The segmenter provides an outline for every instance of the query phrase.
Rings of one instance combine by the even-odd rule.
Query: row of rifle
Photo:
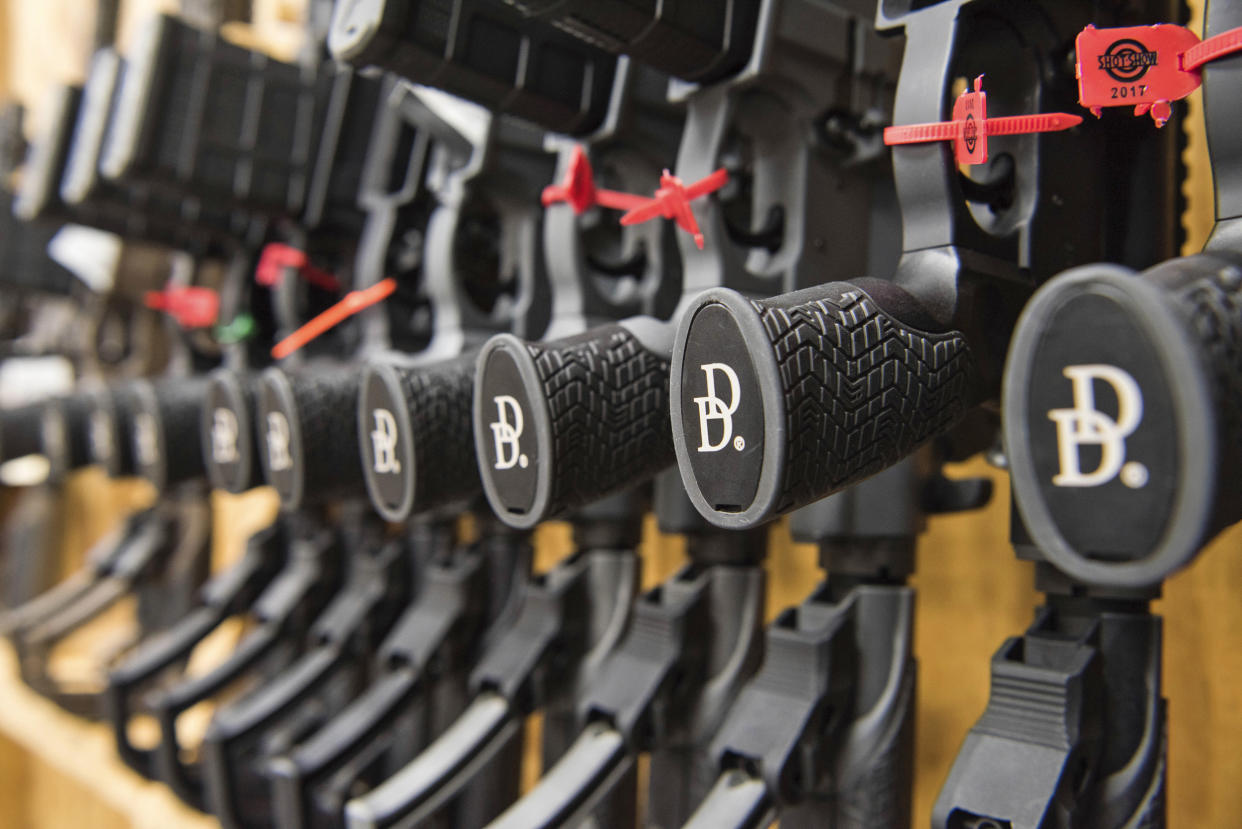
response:
[[[41,505],[86,465],[150,481],[158,497],[90,550],[82,570],[48,589],[38,510],[15,511],[27,533],[7,535],[4,628],[27,682],[71,711],[112,722],[122,760],[228,826],[628,827],[903,827],[911,823],[916,665],[912,649],[914,547],[927,515],[978,509],[992,498],[988,480],[948,480],[941,465],[985,451],[1013,477],[1013,547],[1034,566],[1045,604],[993,657],[991,697],[942,787],[931,821],[943,829],[1164,826],[1167,741],[1159,617],[1149,610],[1164,581],[1242,514],[1242,260],[1242,1],[1210,0],[1201,41],[1176,0],[702,0],[344,0],[311,3],[304,54],[286,64],[171,16],[156,17],[124,58],[109,46],[94,54],[84,85],[56,90],[47,125],[21,160],[8,138],[0,269],[16,300],[3,319],[7,360],[70,352],[85,380],[75,392],[2,412],[0,456],[47,458]],[[1202,87],[1217,224],[1203,252],[1180,258],[1183,164],[1178,101]],[[84,690],[55,676],[52,651],[127,597],[135,599],[140,635],[110,655],[104,687]],[[266,483],[280,496],[281,513],[230,568],[209,577],[211,488],[240,494]],[[825,580],[764,626],[766,523],[788,513],[794,539],[816,545]],[[122,240],[109,290],[89,290],[51,257],[88,227]],[[655,589],[640,592],[642,520],[652,511],[661,531],[685,536],[687,564]],[[545,572],[532,571],[532,530],[548,520],[568,521],[576,551]],[[190,656],[215,631],[240,618],[247,631],[230,655],[206,671],[189,671]],[[542,779],[521,791],[522,749],[531,715],[541,714]],[[185,739],[187,712],[215,703],[200,745]]]

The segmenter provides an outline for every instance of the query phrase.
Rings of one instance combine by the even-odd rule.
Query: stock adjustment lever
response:
[[[965,336],[936,324],[912,295],[890,282],[862,278],[853,283],[835,282],[764,300],[749,300],[727,288],[705,292],[687,311],[677,332],[671,372],[672,421],[678,463],[690,498],[709,521],[723,527],[750,527],[840,490],[886,468],[953,425],[971,406],[979,380]]]

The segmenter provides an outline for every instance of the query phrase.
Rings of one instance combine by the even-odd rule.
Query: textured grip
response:
[[[942,329],[927,317],[912,296],[891,283],[861,279],[858,284],[834,283],[753,302],[725,289],[706,292],[685,316],[677,335],[673,369],[674,421],[679,465],[692,500],[708,520],[725,527],[750,527],[845,488],[900,461],[926,441],[950,428],[967,410],[976,391],[976,370],[964,335]]]
[[[541,18],[568,32],[613,54],[626,54],[669,75],[691,81],[710,84],[741,68],[749,57],[756,32],[757,17],[760,4],[758,0],[713,0],[709,2],[652,3],[648,0],[504,0],[526,15]]]
[[[0,463],[42,451],[42,431],[43,407],[39,403],[0,411]]]
[[[63,480],[66,474],[93,463],[90,431],[91,415],[94,409],[94,396],[86,394],[78,394],[50,401],[45,407],[42,424],[42,440],[43,452],[49,462],[49,477],[53,480]]]
[[[199,426],[206,397],[207,381],[204,377],[170,379],[153,382],[140,381],[134,384],[132,399],[134,406],[129,438],[138,473],[160,489],[203,477],[205,469]]]
[[[93,406],[90,416],[90,443],[93,462],[104,468],[111,477],[123,477],[135,475],[137,471],[131,442],[128,438],[132,430],[133,404],[133,383],[128,383],[111,387],[93,396]]]
[[[1212,274],[1192,280],[1174,292],[1179,311],[1185,319],[1189,334],[1198,345],[1216,406],[1219,454],[1223,462],[1225,480],[1236,481],[1242,466],[1242,269],[1224,268]],[[1242,517],[1242,512],[1233,512],[1222,517],[1222,523],[1230,524]]]
[[[469,500],[481,492],[470,420],[477,355],[473,353],[422,368],[388,364],[368,367],[361,384],[358,405],[360,446],[368,492],[377,511],[389,521],[403,521],[411,515]]]
[[[636,333],[624,324],[595,328],[585,334],[548,343],[528,343],[506,334],[492,338],[481,352],[474,401],[474,431],[480,471],[489,500],[499,516],[513,527],[526,528],[650,479],[674,461],[668,411],[668,358],[663,346],[649,347]],[[663,325],[643,318],[643,324]]]
[[[480,104],[499,114],[516,115],[552,131],[580,135],[599,128],[607,114],[617,59],[552,28],[525,20],[519,13],[492,0],[357,0],[337,4],[328,43],[336,58],[361,66],[376,65],[416,83],[431,85]]]
[[[264,483],[259,453],[260,442],[256,428],[258,419],[257,406],[260,380],[258,373],[242,374],[220,368],[209,376],[205,402],[201,414],[201,442],[208,479],[213,487],[235,493],[241,493]]]
[[[356,367],[314,368],[293,375],[274,368],[263,372],[259,397],[261,452],[265,478],[277,491],[285,508],[293,511],[306,503],[319,503],[338,498],[366,497],[359,451],[357,406],[362,371]]]
[[[1102,264],[1075,269],[1050,280],[1033,296],[1016,327],[1005,371],[1003,422],[1016,503],[1025,528],[1039,554],[1077,580],[1093,584],[1135,587],[1156,584],[1188,563],[1217,531],[1242,518],[1242,491],[1235,483],[1242,465],[1242,257],[1224,253],[1204,254],[1164,262],[1138,277],[1131,270]]]

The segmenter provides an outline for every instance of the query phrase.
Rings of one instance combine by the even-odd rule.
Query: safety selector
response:
[[[1056,277],[1037,292],[1020,319],[1009,354],[1004,383],[1004,424],[1016,503],[1027,530],[1041,554],[1073,578],[1091,584],[1132,587],[1154,584],[1188,563],[1215,532],[1242,517],[1242,491],[1236,482],[1242,451],[1242,259],[1230,254],[1204,254],[1168,261],[1141,274],[1107,264],[1080,268]]]
[[[672,424],[680,473],[694,504],[709,521],[721,527],[750,527],[836,492],[892,465],[924,442],[951,427],[972,403],[977,383],[975,367],[964,335],[938,325],[908,292],[886,281],[862,279],[852,283],[831,283],[755,302],[724,288],[703,293],[682,318],[674,346],[672,369]]]
[[[480,353],[473,400],[474,438],[483,489],[496,513],[509,525],[524,529],[646,480],[673,463],[674,457],[668,422],[668,375],[671,326],[652,318],[636,317],[563,339],[547,342],[527,342],[507,334],[490,338]]]
[[[467,500],[478,494],[481,487],[475,474],[475,444],[470,426],[471,408],[477,354],[472,353],[440,363],[416,368],[394,364],[371,365],[363,375],[358,402],[358,430],[367,490],[377,511],[389,521],[402,521],[414,513]]]
[[[234,493],[241,493],[264,483],[257,436],[255,431],[259,380],[258,374],[243,374],[226,369],[218,369],[209,376],[205,400],[200,419],[201,441],[208,478],[212,487]]]
[[[205,470],[198,428],[208,382],[200,377],[154,381],[135,381],[129,399],[133,406],[129,437],[136,473],[159,489],[203,477]]]
[[[273,367],[262,374],[258,395],[259,430],[263,444],[260,454],[265,480],[278,491],[283,508],[290,510],[332,499],[366,496],[359,456],[357,404],[362,370],[355,366],[329,369],[317,367],[295,375]]]

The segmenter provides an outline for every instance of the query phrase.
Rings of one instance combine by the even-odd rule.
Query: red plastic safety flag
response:
[[[397,285],[396,280],[389,277],[367,288],[349,292],[338,302],[310,320],[278,343],[270,350],[274,359],[283,359],[354,315],[386,299],[396,291]]]
[[[1151,113],[1158,125],[1163,125],[1172,113],[1168,103],[1185,97],[1200,86],[1200,74],[1181,70],[1180,55],[1200,42],[1193,32],[1173,23],[1156,25],[1101,29],[1089,26],[1078,35],[1076,41],[1079,102],[1099,118],[1104,107],[1133,106],[1137,116]]]
[[[690,205],[691,201],[713,193],[729,183],[729,174],[725,168],[720,168],[689,185],[685,185],[679,177],[674,176],[666,168],[661,176],[659,188],[652,199],[643,199],[622,216],[620,223],[624,225],[633,225],[642,223],[658,217],[673,219],[678,227],[691,235],[700,250],[704,249],[705,239]]]
[[[700,250],[704,247],[704,238],[688,202],[713,192],[728,183],[728,173],[723,168],[688,186],[665,170],[659,187],[653,198],[595,187],[592,167],[581,146],[574,146],[564,177],[560,183],[547,186],[542,192],[541,201],[544,206],[567,202],[578,215],[595,206],[624,211],[620,225],[638,224],[659,217],[674,219],[679,227],[691,234]]]
[[[974,79],[974,89],[963,92],[955,101],[952,113],[952,120],[963,125],[954,140],[954,155],[959,164],[976,165],[986,163],[988,156],[988,145],[985,125],[987,118],[986,94],[982,89],[982,75]]]
[[[1202,41],[1191,31],[1174,23],[1154,25],[1098,29],[1090,25],[1078,35],[1076,42],[1079,103],[1099,118],[1104,107],[1133,106],[1136,117],[1150,113],[1158,126],[1163,126],[1171,115],[1171,102],[1185,98],[1202,84],[1200,68],[1208,62],[1242,50],[1242,30],[1235,29]]]
[[[261,253],[255,274],[256,283],[271,288],[279,283],[286,268],[293,269],[307,282],[326,291],[339,292],[341,288],[340,283],[334,275],[311,265],[306,253],[288,245],[273,242],[266,245]]]
[[[560,203],[568,203],[576,215],[598,205],[605,208],[628,211],[644,204],[649,200],[642,196],[596,187],[591,165],[582,147],[574,146],[565,175],[560,184],[547,185],[542,192],[541,201],[544,206]]]
[[[182,328],[189,329],[205,328],[215,325],[218,319],[220,299],[216,291],[203,287],[191,286],[189,287],[170,287],[158,292],[147,292],[144,298],[144,304],[149,308],[166,313],[175,319]]]
[[[993,136],[1039,133],[1066,130],[1082,122],[1081,116],[1058,112],[991,118],[987,117],[986,96],[982,88],[982,75],[974,80],[973,88],[963,92],[955,102],[951,121],[885,127],[883,138],[885,145],[893,145],[947,141],[952,142],[956,163],[972,165],[987,163],[988,155],[988,137]]]
[[[580,214],[596,205],[597,198],[592,168],[581,146],[574,146],[563,182],[547,186],[542,192],[541,201],[545,207],[560,202],[565,202],[570,204],[575,214]]]

